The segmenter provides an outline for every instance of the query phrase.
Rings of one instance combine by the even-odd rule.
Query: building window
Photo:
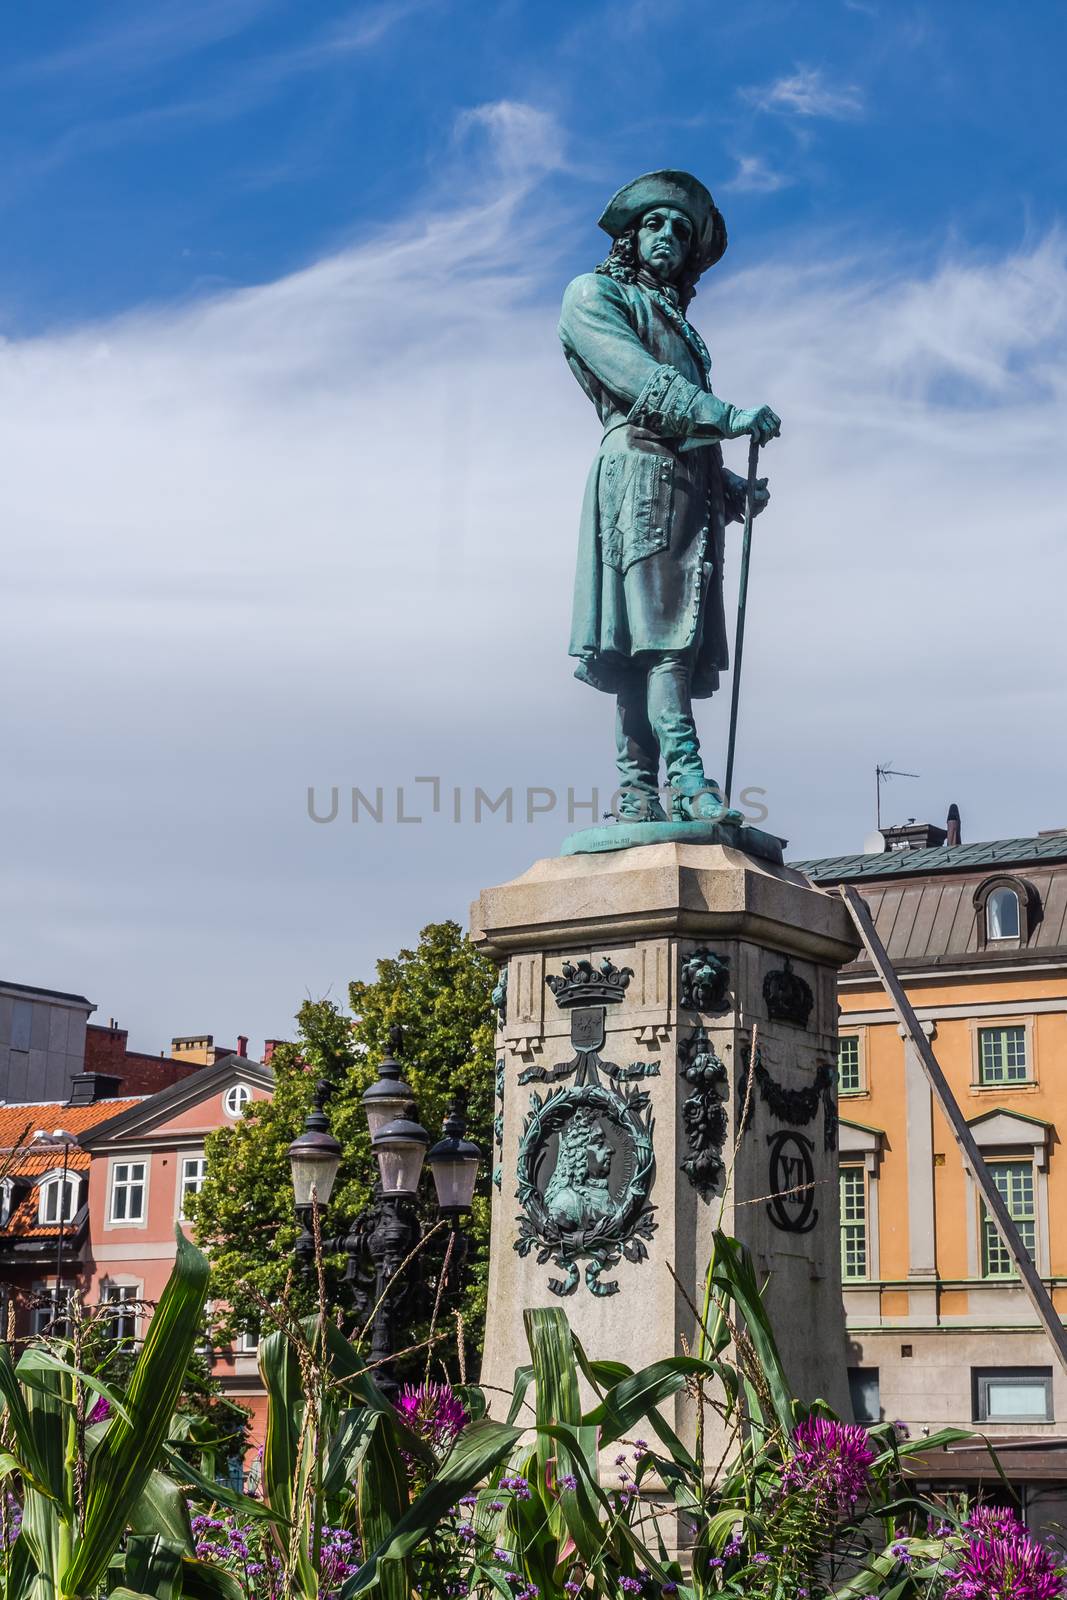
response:
[[[976,936],[979,949],[1007,945],[1026,945],[1042,913],[1041,898],[1035,886],[1025,879],[1011,875],[997,875],[980,884],[972,897],[976,913]]]
[[[987,1162],[987,1169],[1005,1203],[1009,1214],[1015,1222],[1028,1255],[1034,1260],[1036,1245],[1036,1218],[1033,1162],[1026,1160]],[[985,1278],[1015,1277],[1016,1273],[1015,1263],[982,1202],[982,1271]]]
[[[65,1315],[69,1310],[72,1291],[69,1287],[62,1289],[41,1284],[35,1286],[33,1308],[31,1314],[31,1332],[33,1336],[48,1335],[59,1338],[69,1338],[71,1330]]]
[[[1016,1026],[979,1028],[978,1033],[979,1067],[979,1083],[983,1085],[998,1085],[1027,1081],[1029,1077],[1027,1050],[1026,1026]]]
[[[53,1177],[41,1184],[39,1190],[38,1221],[39,1225],[54,1225],[71,1222],[77,1212],[81,1186],[81,1178],[75,1175]]]
[[[840,1212],[842,1279],[846,1282],[866,1279],[868,1271],[867,1213],[866,1176],[863,1166],[847,1166],[840,1169]]]
[[[108,1336],[116,1342],[134,1342],[137,1337],[138,1316],[130,1303],[139,1301],[139,1286],[109,1283],[102,1286],[101,1305],[106,1308],[105,1317]]]
[[[244,1108],[252,1099],[252,1092],[248,1085],[239,1082],[227,1090],[223,1098],[223,1108],[226,1114],[231,1117],[236,1117],[240,1116]]]
[[[145,1213],[145,1193],[146,1163],[142,1161],[115,1163],[112,1170],[112,1179],[110,1209],[110,1222],[115,1223],[143,1222]]]
[[[191,1195],[199,1194],[205,1181],[207,1164],[205,1157],[201,1156],[185,1157],[182,1162],[181,1179],[181,1192],[179,1216],[182,1221],[189,1220],[188,1200]]]
[[[1000,1368],[972,1368],[973,1417],[976,1422],[1018,1422],[1053,1421],[1051,1367],[1023,1368],[1004,1367]]]
[[[852,1094],[862,1091],[860,1052],[860,1039],[858,1034],[840,1036],[838,1042],[838,1086],[840,1094]]]
[[[247,1330],[240,1334],[238,1348],[240,1354],[253,1355],[258,1353],[260,1341],[259,1332]]]
[[[847,1371],[850,1395],[855,1421],[862,1423],[878,1423],[881,1419],[880,1392],[880,1374],[878,1368],[849,1367]]]
[[[985,904],[986,924],[986,937],[989,942],[1005,940],[1019,940],[1021,928],[1021,911],[1018,893],[1013,888],[1001,887],[990,892]]]

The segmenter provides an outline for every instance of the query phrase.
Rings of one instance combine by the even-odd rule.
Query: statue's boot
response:
[[[660,801],[658,785],[659,747],[648,717],[646,680],[644,674],[636,675],[618,695],[616,725],[617,769],[619,777],[619,796],[615,815],[622,821],[666,822],[667,815]]]
[[[687,659],[680,655],[669,655],[651,669],[648,679],[648,714],[666,769],[667,778],[672,791],[672,819],[676,821],[716,821],[743,826],[745,819],[741,813],[724,805],[719,787],[705,776],[692,709],[690,684],[691,670]]]

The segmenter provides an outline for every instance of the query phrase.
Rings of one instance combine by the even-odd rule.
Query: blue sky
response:
[[[963,809],[965,839],[1010,837],[1064,824],[1062,595],[1067,581],[1067,271],[1058,76],[1065,30],[1061,6],[772,4],[730,15],[697,4],[286,4],[255,0],[114,4],[10,8],[0,75],[0,508],[8,605],[0,648],[5,697],[0,973],[24,982],[85,992],[151,1050],[186,1032],[284,1037],[303,994],[335,993],[443,915],[462,920],[481,886],[516,876],[590,817],[565,801],[612,793],[611,704],[573,679],[566,652],[578,508],[598,429],[561,356],[554,326],[562,285],[604,252],[594,218],[620,182],[659,165],[687,166],[707,181],[726,214],[732,245],[693,303],[725,400],[775,405],[786,427],[765,456],[773,504],[757,526],[738,765],[797,858],[859,849],[872,826],[875,763],[919,772],[886,795],[886,819]],[[700,705],[709,772],[721,776],[728,696]],[[384,795],[382,823],[345,821],[350,787]],[[477,788],[514,792],[514,818],[470,816]],[[308,788],[323,810],[335,785],[343,797],[337,823],[309,819]],[[728,609],[737,590],[734,534],[725,569]]]
[[[1057,3],[1008,8],[988,2],[924,5],[837,0],[724,8],[672,0],[602,4],[460,4],[439,0],[385,0],[359,5],[285,0],[114,0],[109,5],[14,7],[5,19],[1,201],[5,243],[0,269],[0,323],[9,334],[140,303],[273,278],[409,212],[442,175],[463,184],[464,115],[477,106],[511,100],[548,110],[559,124],[566,161],[547,181],[559,201],[588,218],[617,179],[662,164],[689,164],[705,174],[728,211],[736,262],[758,260],[780,235],[813,228],[898,241],[905,251],[937,252],[948,234],[978,250],[993,250],[1058,217],[1064,198],[1059,74],[1067,20]],[[570,230],[562,248],[568,267],[579,268],[589,250],[588,235]]]

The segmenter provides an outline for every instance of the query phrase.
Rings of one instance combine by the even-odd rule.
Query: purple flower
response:
[[[568,1473],[560,1476],[558,1483],[559,1490],[575,1490],[577,1487],[577,1477],[573,1474]]]
[[[105,1421],[110,1417],[111,1409],[111,1403],[106,1397],[101,1395],[97,1399],[86,1417],[86,1422],[90,1424]]]
[[[643,1589],[643,1583],[639,1580],[625,1576],[619,1578],[620,1589],[628,1593],[640,1594]]]
[[[519,1475],[501,1478],[499,1488],[511,1491],[519,1500],[529,1500],[531,1496],[531,1490],[527,1479]]]
[[[416,1386],[405,1386],[396,1402],[396,1407],[407,1426],[436,1450],[447,1452],[469,1420],[468,1413],[449,1385],[430,1382]]]
[[[1052,1552],[1023,1533],[1012,1532],[1005,1537],[975,1536],[970,1539],[952,1576],[952,1581],[946,1592],[946,1600],[1059,1600],[1064,1591],[1064,1577],[1056,1568]]]
[[[867,1487],[870,1466],[875,1454],[866,1431],[861,1425],[837,1422],[817,1417],[808,1417],[794,1429],[792,1457],[782,1465],[783,1487],[813,1494],[817,1501],[831,1507],[843,1515],[851,1511]]]
[[[892,1553],[899,1562],[906,1565],[912,1563],[912,1555],[909,1547],[905,1544],[897,1543],[892,1548]]]
[[[966,1522],[967,1528],[982,1536],[1003,1538],[1012,1535],[1024,1535],[1026,1531],[1012,1508],[993,1505],[979,1505],[973,1509]]]

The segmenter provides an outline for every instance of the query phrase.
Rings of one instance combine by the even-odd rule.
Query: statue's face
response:
[[[607,1144],[602,1129],[598,1128],[592,1137],[587,1152],[587,1170],[590,1177],[597,1178],[605,1177],[609,1174],[613,1153],[611,1147]]]
[[[671,282],[679,274],[688,256],[693,237],[693,224],[683,212],[669,207],[658,207],[645,214],[638,229],[637,246],[640,262],[665,283]]]

